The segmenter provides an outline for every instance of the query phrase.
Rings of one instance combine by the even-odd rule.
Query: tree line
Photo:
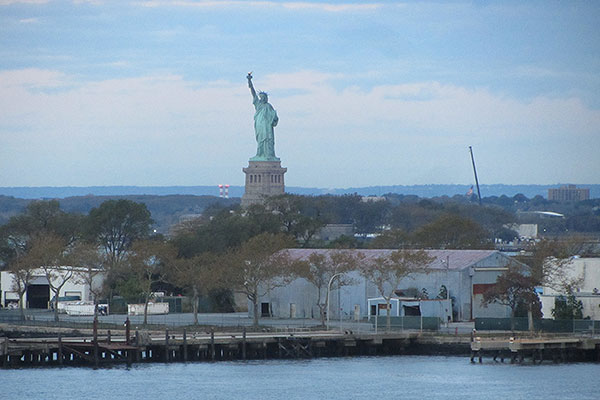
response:
[[[366,276],[379,270],[380,276],[368,276],[374,283],[386,276],[379,266],[396,274],[413,273],[428,263],[422,256],[420,262],[400,263],[404,258],[422,248],[471,249],[492,248],[492,238],[512,219],[510,214],[497,208],[471,206],[467,204],[444,204],[426,200],[396,204],[392,201],[365,202],[358,196],[322,196],[316,197],[285,195],[267,199],[265,205],[255,205],[248,208],[213,206],[207,208],[201,217],[176,224],[168,237],[154,233],[152,217],[145,204],[122,199],[105,201],[86,214],[64,212],[56,200],[30,202],[22,214],[10,218],[8,222],[0,227],[0,267],[11,270],[17,279],[16,291],[22,298],[32,277],[33,268],[42,268],[48,278],[54,301],[58,302],[58,294],[66,279],[77,279],[89,286],[95,305],[103,297],[122,296],[130,300],[143,299],[146,311],[153,292],[160,290],[187,294],[191,297],[196,324],[199,296],[210,296],[217,303],[232,306],[232,291],[243,293],[254,307],[255,323],[258,323],[258,299],[264,295],[262,291],[286,284],[295,277],[303,276],[318,288],[319,298],[315,300],[324,319],[323,285],[330,277],[361,265],[359,253],[351,260],[341,252],[325,258],[316,254],[302,263],[291,260],[280,250],[293,247],[311,247],[356,248],[365,247],[398,249],[394,256],[399,260],[382,259],[360,271]],[[317,233],[326,223],[352,223],[360,233],[380,229],[381,234],[369,243],[359,241],[353,237],[344,237],[327,245],[316,238]],[[534,257],[526,261],[531,267],[529,271],[519,272],[521,277],[536,279],[533,283],[511,280],[513,285],[526,286],[527,293],[545,278],[541,261]],[[508,304],[516,311],[519,304],[532,304],[527,294]],[[101,272],[105,275],[103,288],[93,288],[94,277]],[[549,245],[548,249],[535,253],[542,258],[557,252],[558,247]],[[73,267],[59,275],[51,266]],[[488,296],[489,301],[506,301],[499,296]],[[394,285],[390,275],[386,288]],[[345,282],[340,276],[336,284],[341,285]],[[389,293],[379,293],[386,299]]]
[[[303,277],[317,287],[318,297],[315,301],[319,308],[322,323],[325,319],[324,284],[334,277],[338,277],[337,286],[349,283],[341,276],[351,270],[358,270],[375,281],[393,280],[422,268],[427,261],[419,251],[409,263],[409,254],[397,259],[375,260],[375,264],[387,265],[388,275],[384,276],[381,268],[364,268],[360,253],[335,252],[327,256],[315,253],[307,260],[300,261],[291,259],[285,249],[296,247],[314,222],[302,216],[256,207],[243,211],[222,210],[195,221],[187,226],[181,226],[168,238],[153,233],[151,216],[145,205],[127,200],[110,200],[91,210],[88,215],[62,212],[58,200],[31,202],[24,213],[13,217],[0,228],[0,260],[3,268],[13,273],[16,281],[14,289],[22,300],[34,276],[34,271],[42,270],[48,280],[54,304],[55,319],[58,320],[58,303],[60,290],[71,279],[87,285],[96,308],[100,298],[119,295],[129,299],[142,299],[145,305],[144,324],[147,323],[147,308],[154,292],[166,288],[188,294],[192,299],[195,323],[198,323],[198,296],[225,291],[228,295],[233,291],[242,292],[253,306],[254,324],[258,325],[260,298],[273,288],[287,284],[294,278]],[[93,283],[98,274],[104,274],[104,286],[96,287]],[[22,316],[24,304],[20,301]]]

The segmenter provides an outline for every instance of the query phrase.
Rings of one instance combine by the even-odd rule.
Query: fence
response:
[[[252,331],[253,319],[246,313],[224,313],[198,314],[198,327],[194,322],[194,317],[192,313],[170,313],[163,315],[148,315],[148,323],[144,328],[161,330],[166,328],[173,329],[188,327],[201,330],[205,327],[212,327],[222,330],[240,331],[244,328]],[[19,325],[46,327],[62,327],[76,329],[91,329],[93,325],[93,316],[71,316],[64,314],[59,314],[59,321],[54,321],[54,313],[47,310],[37,310],[25,309],[25,320],[21,318],[20,310],[0,310],[0,323],[11,323]],[[260,318],[259,323],[261,329],[267,329],[271,331],[297,331],[323,329],[319,320],[311,319],[294,319]],[[355,321],[351,319],[343,319],[330,322],[330,330],[350,330],[357,333],[364,332],[370,332],[374,329],[371,323],[364,321]],[[124,314],[99,315],[99,329],[112,329],[118,327],[123,327],[125,321],[128,317]],[[129,316],[132,329],[138,329],[143,327],[143,315]],[[417,326],[414,321],[411,326]],[[424,318],[426,327],[428,322]]]
[[[440,319],[436,317],[405,316],[403,317],[390,317],[390,330],[423,330],[438,331],[440,328]],[[372,323],[376,330],[385,330],[387,327],[387,316],[380,316],[376,317],[372,316]]]
[[[539,331],[553,333],[592,333],[590,334],[600,333],[600,321],[586,320],[564,320],[542,319],[534,319],[534,330]],[[475,318],[475,329],[483,331],[495,330],[506,331],[529,331],[528,317],[518,317],[516,318]]]

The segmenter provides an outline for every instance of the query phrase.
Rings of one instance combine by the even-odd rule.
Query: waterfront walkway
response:
[[[212,313],[198,314],[199,325],[216,327],[220,329],[233,328],[240,331],[243,327],[250,328],[253,322],[246,311],[237,313]],[[28,310],[26,324],[45,326],[75,326],[79,324],[90,327],[93,322],[93,316],[72,316],[60,314],[60,323],[54,323],[54,314],[47,310]],[[296,318],[292,319],[260,318],[260,326],[276,330],[301,330],[319,328],[320,320]],[[173,313],[164,315],[148,315],[148,325],[176,328],[194,325],[194,317],[192,313]],[[372,323],[362,321],[331,319],[329,323],[330,329],[339,331],[350,330],[354,332],[372,332],[376,329]],[[453,334],[470,334],[474,326],[473,322],[459,322],[441,326],[439,332]],[[122,314],[100,315],[98,319],[100,324],[109,324],[122,326],[127,319],[127,315]],[[9,322],[8,318],[3,320],[3,315],[11,315],[11,322],[20,323],[18,311],[2,310],[0,314],[0,323]],[[143,316],[130,316],[131,326],[141,328],[143,323]]]

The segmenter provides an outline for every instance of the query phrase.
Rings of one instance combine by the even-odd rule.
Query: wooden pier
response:
[[[60,365],[82,365],[97,366],[113,363],[130,364],[144,362],[168,362],[238,360],[284,358],[298,358],[390,354],[402,354],[405,350],[417,337],[419,333],[355,334],[348,332],[285,332],[281,333],[261,332],[246,332],[218,333],[213,331],[205,332],[167,332],[136,331],[129,335],[105,335],[94,337],[22,338],[16,339],[0,338],[0,364],[5,368]]]
[[[546,360],[554,362],[585,361],[600,361],[600,337],[576,337],[570,336],[562,337],[544,336],[546,337],[502,338],[485,338],[475,337],[471,343],[471,362],[475,362],[476,358],[480,364],[484,355],[492,356],[494,361],[504,362],[505,357],[509,359],[511,363],[520,363],[529,358],[533,364],[540,363]]]

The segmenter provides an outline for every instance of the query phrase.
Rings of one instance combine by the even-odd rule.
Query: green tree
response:
[[[422,227],[414,234],[415,242],[420,246],[428,248],[459,249],[474,249],[491,248],[492,244],[488,233],[480,225],[469,219],[450,214],[446,214],[441,216],[433,222]]]
[[[117,283],[117,269],[122,270],[124,266],[120,265],[126,258],[128,252],[134,241],[145,239],[149,236],[152,222],[150,213],[144,204],[138,203],[128,200],[109,200],[104,202],[98,207],[91,210],[87,218],[86,231],[88,240],[97,244],[102,248],[106,261],[105,266],[106,272],[105,289],[111,298],[112,291]]]
[[[273,196],[268,198],[265,203],[265,208],[276,216],[283,232],[287,233],[295,237],[298,242],[302,243],[303,247],[307,247],[314,235],[326,224],[317,217],[313,217],[307,214],[303,209],[307,201],[303,196],[284,194],[285,195]]]
[[[28,204],[25,210],[22,214],[11,217],[7,223],[0,227],[0,267],[9,263],[13,258],[23,255],[32,237],[44,234],[51,234],[59,236],[63,238],[67,245],[71,245],[81,237],[84,215],[66,213],[60,209],[59,201],[53,200],[50,201],[33,201]]]
[[[173,237],[173,242],[178,248],[180,256],[190,258],[205,252],[223,253],[238,247],[249,239],[259,234],[266,232],[275,234],[281,231],[281,226],[276,215],[268,211],[261,205],[254,205],[246,209],[230,210],[223,210],[215,215],[212,219],[198,223],[195,227],[180,232]]]
[[[147,238],[150,232],[152,221],[150,213],[144,204],[126,200],[109,200],[104,202],[98,207],[91,210],[89,214],[87,228],[89,236],[100,244],[103,248],[111,265],[115,265],[124,259],[127,251],[135,240]]]
[[[567,294],[567,296],[562,295],[555,298],[555,307],[550,311],[555,319],[560,320],[564,320],[583,319],[583,305],[582,301],[578,300],[572,292]]]

